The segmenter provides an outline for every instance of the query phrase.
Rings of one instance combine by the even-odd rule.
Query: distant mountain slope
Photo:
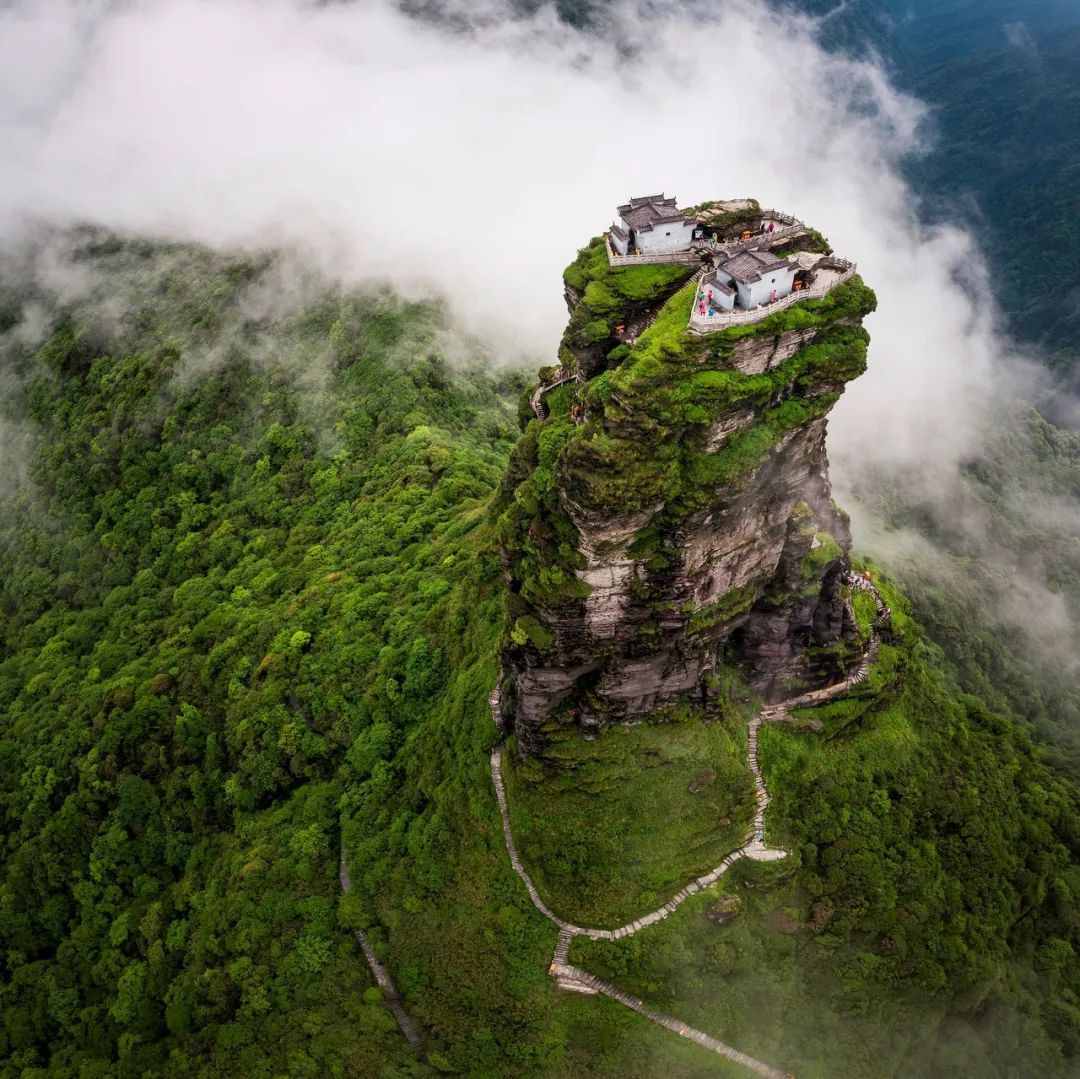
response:
[[[848,0],[812,0],[800,9],[828,15],[821,37],[828,46],[860,52],[872,48],[886,61],[898,86],[931,105],[931,152],[909,163],[908,174],[930,220],[961,219],[974,224],[991,262],[993,288],[1017,337],[1046,350],[1051,363],[1067,374],[1080,358],[1080,6],[1068,0],[1040,3],[999,0]]]
[[[429,1075],[412,1057],[383,1007],[348,927],[371,920],[356,899],[339,915],[340,818],[352,777],[374,774],[399,787],[405,773],[427,768],[421,747],[407,747],[419,709],[431,722],[462,707],[459,695],[485,709],[500,618],[494,563],[479,560],[476,533],[516,432],[513,410],[522,379],[451,367],[443,357],[444,326],[436,309],[383,294],[342,294],[271,258],[235,257],[90,233],[45,259],[69,292],[65,301],[17,265],[2,276],[4,423],[22,430],[31,484],[12,493],[7,454],[0,529],[0,1076]],[[470,803],[438,763],[431,784],[413,777],[413,816],[431,802],[443,811],[423,835],[408,835],[413,858],[430,842],[439,852],[422,870],[450,894],[457,863],[438,837],[462,835]],[[489,722],[446,728],[426,748],[440,756],[451,745],[482,774]],[[364,833],[400,860],[405,839],[370,809]],[[492,1014],[511,991],[494,965],[485,970]],[[500,887],[498,848],[493,846],[484,887]]]

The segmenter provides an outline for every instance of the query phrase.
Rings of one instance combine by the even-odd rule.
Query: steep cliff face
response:
[[[559,359],[579,377],[547,395],[548,418],[530,421],[505,479],[501,522],[510,627],[503,654],[505,714],[525,751],[539,750],[552,724],[576,723],[585,729],[642,716],[684,700],[707,706],[717,661],[741,663],[760,690],[774,697],[840,674],[849,662],[853,625],[842,582],[849,537],[846,518],[832,503],[825,446],[826,418],[846,382],[863,371],[868,337],[859,322],[875,306],[872,292],[855,276],[819,300],[803,301],[758,321],[698,337],[687,331],[687,319],[698,288],[693,267],[649,266],[612,269],[599,239],[586,248],[566,273],[571,317]]]

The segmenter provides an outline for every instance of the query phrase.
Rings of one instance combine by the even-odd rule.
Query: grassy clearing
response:
[[[745,763],[745,729],[742,718],[735,714],[723,721],[687,720],[612,728],[590,743],[576,731],[554,736],[544,761],[515,762],[506,772],[514,831],[523,859],[544,897],[558,914],[579,924],[609,927],[624,923],[658,906],[689,879],[711,868],[742,841],[751,813],[751,779]]]

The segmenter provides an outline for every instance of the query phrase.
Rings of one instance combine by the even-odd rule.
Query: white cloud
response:
[[[0,138],[13,150],[0,177],[0,234],[11,235],[28,216],[59,222],[79,219],[223,245],[280,243],[301,246],[327,271],[351,281],[388,276],[405,290],[443,293],[467,328],[539,362],[549,362],[566,319],[559,274],[578,246],[607,226],[616,203],[632,193],[663,189],[688,202],[749,194],[799,215],[827,233],[840,253],[855,259],[878,295],[869,373],[852,386],[834,413],[831,446],[840,480],[854,476],[863,462],[922,468],[928,486],[946,491],[961,457],[977,444],[985,404],[1007,371],[977,246],[961,227],[923,231],[897,161],[918,148],[921,108],[892,89],[879,66],[830,55],[817,43],[815,24],[746,0],[650,12],[616,8],[604,41],[560,25],[549,8],[528,21],[499,18],[499,4],[487,5],[482,26],[453,30],[407,18],[383,0],[314,6],[286,0],[179,0],[91,4],[19,2],[0,10]]]
[[[618,24],[619,47],[583,37],[542,12],[536,19],[456,34],[408,19],[383,2],[310,7],[280,0],[166,0],[99,10],[90,24],[72,7],[17,5],[0,16],[9,83],[23,87],[20,100],[6,94],[1,133],[20,147],[0,181],[0,219],[9,228],[19,214],[72,217],[226,243],[303,240],[346,276],[383,274],[444,289],[478,325],[512,327],[514,339],[549,353],[564,321],[558,274],[578,245],[607,225],[615,204],[631,190],[667,187],[686,200],[751,191],[817,219],[853,250],[882,205],[904,201],[890,163],[912,140],[916,110],[890,92],[877,68],[830,59],[812,43],[809,23],[771,16],[760,3],[734,3],[683,16],[624,17]]]
[[[1038,46],[1028,26],[1022,21],[1004,23],[1003,28],[1006,40],[1010,47],[1029,54],[1033,58],[1038,57],[1039,53]]]

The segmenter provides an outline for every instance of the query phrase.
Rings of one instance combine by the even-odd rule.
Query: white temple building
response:
[[[704,279],[701,286],[707,295],[711,290],[713,297],[712,307],[722,310],[732,310],[737,300],[738,306],[748,310],[762,304],[768,304],[791,294],[796,274],[800,268],[797,263],[778,258],[766,250],[750,250],[740,252],[717,265],[715,272]]]
[[[627,204],[616,207],[620,219],[608,230],[612,247],[620,256],[633,252],[644,254],[662,254],[688,250],[698,233],[698,222],[678,210],[676,197],[666,197],[662,194],[632,197]]]

